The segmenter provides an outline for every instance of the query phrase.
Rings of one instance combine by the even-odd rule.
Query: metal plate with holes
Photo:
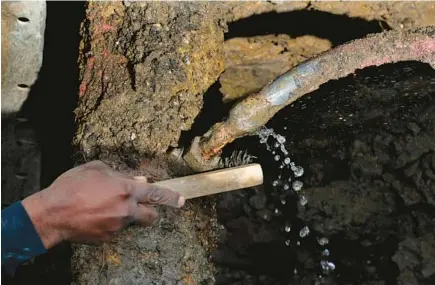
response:
[[[2,142],[2,205],[8,205],[29,195],[39,190],[40,184],[40,149],[36,142],[34,131],[27,120],[21,117],[19,112],[29,93],[31,85],[35,83],[42,63],[46,12],[46,5],[45,1],[28,2],[23,1],[1,2],[1,44],[1,88],[2,134],[1,138]]]

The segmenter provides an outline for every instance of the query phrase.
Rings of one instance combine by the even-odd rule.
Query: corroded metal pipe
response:
[[[251,95],[237,103],[231,110],[227,120],[216,124],[201,138],[195,139],[190,150],[185,156],[186,161],[193,169],[211,169],[216,161],[215,157],[219,154],[225,145],[238,138],[252,133],[265,124],[280,110],[305,95],[317,89],[323,84],[331,80],[344,77],[360,69],[371,66],[375,66],[402,61],[419,61],[428,63],[435,69],[435,26],[409,31],[391,31],[380,34],[370,35],[365,38],[353,41],[328,51],[297,66],[267,85],[259,92]]]

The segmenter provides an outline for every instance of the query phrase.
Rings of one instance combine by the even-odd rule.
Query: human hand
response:
[[[147,183],[145,177],[131,177],[116,171],[100,161],[93,161],[70,170],[62,174],[47,188],[24,199],[22,203],[30,217],[42,241],[47,249],[65,240],[80,243],[96,243],[109,240],[120,230],[133,222],[146,226],[150,225],[157,219],[157,213],[152,206],[157,204],[175,207],[183,207],[185,199],[178,194],[168,189]]]

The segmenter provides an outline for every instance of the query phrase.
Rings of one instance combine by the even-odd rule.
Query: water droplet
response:
[[[284,167],[284,165],[282,165],[278,168],[283,169]]]
[[[275,155],[274,159],[275,161],[279,161],[280,157],[279,155]]]
[[[286,157],[284,160],[285,165],[286,164],[289,164],[291,162],[290,158]]]
[[[284,127],[284,130],[287,130],[287,127]]]
[[[300,241],[297,241],[297,245],[300,246]]]
[[[300,200],[300,204],[303,206],[305,206],[306,205],[308,201],[306,197],[305,196],[301,196]]]
[[[323,273],[327,273],[331,271],[335,270],[335,264],[332,262],[324,260],[323,259],[320,263],[323,271],[325,272]]]
[[[272,150],[272,154],[275,154],[277,152],[273,151]]]
[[[328,244],[329,242],[328,238],[324,237],[323,237],[319,239],[318,240],[319,245],[323,246],[324,245]]]
[[[288,184],[285,184],[284,186],[284,190],[288,190],[290,188]]]
[[[281,204],[284,205],[286,204],[286,200],[285,199],[281,199]]]
[[[294,181],[292,185],[293,190],[295,191],[299,191],[301,190],[303,186],[303,182],[296,180],[298,181]]]
[[[275,148],[278,148],[280,145],[277,141],[274,145]]]
[[[322,255],[325,256],[329,256],[330,254],[330,253],[328,249],[325,249],[322,251]]]
[[[282,135],[277,134],[276,137],[277,141],[282,144],[286,142],[285,136],[284,138]]]
[[[291,226],[290,225],[286,225],[285,230],[286,232],[290,232],[291,230]]]
[[[285,243],[286,246],[289,246],[290,244],[290,240],[286,240]]]
[[[288,182],[291,182],[292,178],[290,176],[288,179]]]
[[[299,234],[302,238],[307,236],[310,232],[309,228],[306,226],[301,229]]]
[[[280,150],[281,148],[281,152],[285,155],[288,155],[288,152],[285,147],[284,144],[282,144]]]
[[[280,214],[280,212],[278,208],[275,208],[274,214],[275,213],[276,215]]]
[[[303,167],[299,166],[297,166],[293,171],[295,176],[297,177],[301,177],[304,173],[304,171]]]
[[[274,180],[272,183],[272,184],[274,187],[278,185],[279,183],[279,181],[278,180]]]
[[[293,272],[295,273],[293,274],[297,274],[298,272],[299,271],[295,268]]]

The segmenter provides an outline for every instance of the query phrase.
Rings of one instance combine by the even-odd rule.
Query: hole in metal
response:
[[[30,22],[29,18],[25,17],[18,17],[18,19],[17,20],[22,23],[26,23]]]
[[[17,86],[21,89],[29,89],[29,86],[26,84],[18,84]]]

